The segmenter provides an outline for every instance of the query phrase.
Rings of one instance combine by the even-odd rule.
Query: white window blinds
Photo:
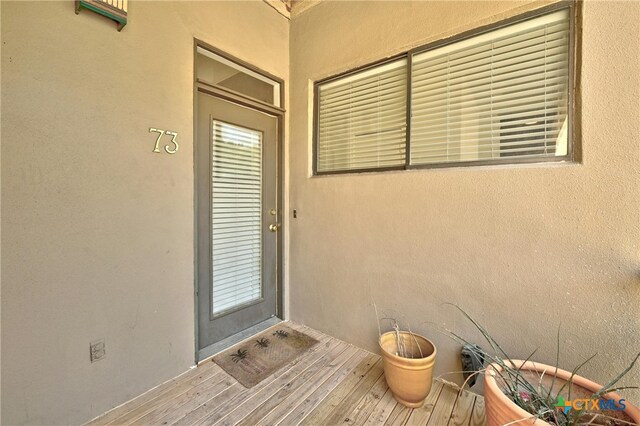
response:
[[[254,301],[260,298],[262,294],[261,280],[262,274],[262,227],[261,223],[262,201],[262,133],[257,131],[214,120],[212,127],[212,273],[213,284],[212,301],[212,311],[214,315]]]
[[[410,161],[411,165],[503,159],[507,162],[520,158],[559,156],[567,156],[567,121],[569,58],[569,35],[570,17],[569,10],[565,9],[417,54],[412,57]]]
[[[406,59],[402,59],[376,67],[318,86],[317,159],[316,172],[324,172],[385,168],[405,165],[406,131],[406,94],[407,76]]]

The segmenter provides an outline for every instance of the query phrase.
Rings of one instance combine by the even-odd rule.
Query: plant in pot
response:
[[[383,365],[385,379],[396,400],[403,405],[410,408],[416,408],[422,406],[431,389],[433,373],[436,357],[436,347],[431,341],[424,337],[414,333],[408,328],[407,332],[401,330],[396,319],[384,318],[392,321],[393,330],[382,334],[379,328],[379,345],[382,353]]]
[[[480,332],[492,350],[487,352],[477,346],[478,356],[489,362],[487,367],[475,372],[465,372],[473,374],[483,373],[487,422],[488,426],[521,425],[543,426],[548,425],[565,426],[600,425],[615,426],[640,425],[640,410],[616,393],[621,390],[639,387],[633,386],[622,387],[616,385],[634,366],[640,357],[640,352],[635,358],[622,372],[614,377],[604,387],[578,375],[577,372],[595,356],[591,357],[569,372],[558,367],[560,355],[560,329],[557,335],[557,350],[555,367],[531,361],[535,351],[524,360],[512,359],[484,327],[457,305],[451,305],[456,307]],[[469,342],[454,332],[448,331],[449,335],[461,344],[469,345]]]

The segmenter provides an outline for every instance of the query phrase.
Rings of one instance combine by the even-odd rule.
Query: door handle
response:
[[[272,232],[277,232],[279,230],[280,226],[279,222],[274,224],[270,224],[269,227],[269,231]]]

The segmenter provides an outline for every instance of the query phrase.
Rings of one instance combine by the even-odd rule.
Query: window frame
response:
[[[479,166],[561,163],[579,163],[581,159],[579,132],[580,119],[577,95],[579,95],[579,53],[581,10],[574,0],[563,0],[553,4],[516,15],[497,22],[482,26],[439,40],[416,47],[396,55],[372,62],[314,82],[313,91],[312,175],[316,176],[408,170]],[[412,66],[413,56],[451,44],[560,10],[569,10],[569,29],[567,115],[567,154],[562,156],[515,158],[506,157],[494,159],[418,164],[410,164],[411,142],[412,84]],[[320,86],[403,58],[406,58],[407,64],[406,118],[405,135],[405,165],[388,167],[326,171],[318,171],[317,166],[318,162]]]
[[[282,114],[286,113],[285,80],[245,61],[229,54],[197,38],[194,38],[194,55],[193,60],[194,86],[202,88],[213,93],[218,96],[230,101],[238,103],[250,103],[252,108],[261,109],[267,109],[269,113],[278,114]],[[226,87],[211,83],[198,78],[196,74],[197,70],[198,54],[199,56],[198,48],[203,49],[230,62],[235,64],[239,69],[243,68],[253,73],[258,74],[265,78],[273,81],[279,84],[279,92],[280,104],[278,107],[273,103],[266,102],[251,96]]]

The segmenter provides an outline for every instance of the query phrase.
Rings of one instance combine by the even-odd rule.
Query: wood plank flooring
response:
[[[211,360],[205,361],[195,368],[110,411],[88,423],[92,426],[115,425],[242,425],[394,425],[471,426],[485,425],[484,402],[482,397],[465,390],[461,392],[450,384],[436,380],[424,406],[418,409],[409,409],[396,402],[385,381],[380,357],[314,330],[294,323],[287,323],[293,328],[315,337],[320,343],[252,388],[246,389]]]

